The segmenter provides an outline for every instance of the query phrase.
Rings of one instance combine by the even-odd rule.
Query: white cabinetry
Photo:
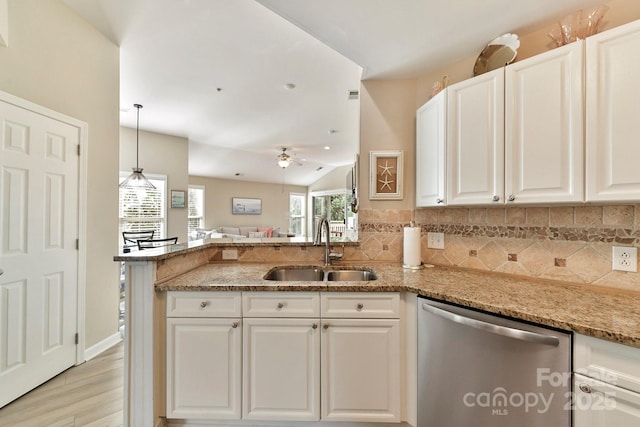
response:
[[[447,89],[447,174],[446,185],[448,205],[461,205],[488,204],[492,202],[503,202],[504,186],[504,67],[454,85]]]
[[[446,89],[438,94],[417,110],[416,122],[416,206],[420,207],[435,206],[442,206],[446,205],[445,196],[445,161],[446,139]]]
[[[395,293],[322,293],[322,358],[322,420],[338,421],[400,422],[400,375],[401,355],[400,340],[399,295]]]
[[[167,300],[167,418],[234,419],[241,419],[241,372],[242,348],[241,294],[237,292],[168,292]]]
[[[251,420],[317,421],[320,417],[320,324],[319,294],[302,292],[253,292],[243,294],[244,326],[243,379],[243,418]]]
[[[507,202],[520,203],[583,202],[584,159],[583,118],[583,42],[576,42],[515,63],[506,67],[505,114],[505,169],[506,173],[505,190]]]
[[[586,55],[587,59],[586,76],[586,102],[587,190],[586,201],[637,201],[640,197],[640,168],[637,163],[640,158],[640,145],[638,141],[640,133],[640,86],[637,79],[640,74],[640,21],[636,21],[593,36],[586,39]]]
[[[574,341],[574,404],[574,427],[640,426],[640,349],[581,335],[576,334]]]

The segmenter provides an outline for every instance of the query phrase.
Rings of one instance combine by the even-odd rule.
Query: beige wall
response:
[[[87,239],[86,324],[85,343],[88,347],[118,332],[118,265],[112,260],[118,249],[117,235],[119,91],[119,49],[58,0],[9,0],[9,47],[0,47],[0,90],[4,91],[88,123],[88,166]]]
[[[347,174],[351,171],[352,165],[347,165],[345,166],[337,167],[330,172],[313,183],[308,188],[309,192],[316,191],[321,191],[342,189],[346,191]]]
[[[361,209],[406,209],[415,207],[415,150],[416,80],[370,80],[362,82],[360,91],[361,123],[359,191],[360,205]],[[369,200],[369,176],[370,172],[369,161],[369,153],[374,150],[404,150],[404,166],[403,199],[390,201]]]
[[[140,131],[139,138],[139,166],[144,169],[143,174],[167,175],[167,237],[177,236],[179,242],[187,241],[187,224],[188,212],[186,208],[170,208],[170,190],[177,190],[187,191],[189,182],[188,173],[188,140],[185,138],[150,132]],[[119,158],[120,170],[129,173],[136,164],[136,129],[120,127],[120,154]],[[142,123],[144,111],[144,107],[140,112]]]
[[[289,192],[307,193],[307,187],[300,186],[239,181],[193,176],[189,176],[189,184],[205,186],[205,228],[216,228],[222,226],[278,226],[282,232],[289,230]],[[262,215],[232,215],[231,210],[232,197],[257,198],[262,199]]]

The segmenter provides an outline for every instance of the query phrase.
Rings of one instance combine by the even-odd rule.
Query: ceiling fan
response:
[[[284,169],[288,167],[291,163],[295,163],[299,165],[303,164],[299,161],[294,159],[286,152],[287,148],[285,147],[281,147],[282,153],[278,155],[276,159],[277,159],[278,165],[279,166]]]

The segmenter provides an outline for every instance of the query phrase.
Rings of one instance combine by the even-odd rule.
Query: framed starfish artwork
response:
[[[384,151],[370,151],[370,174],[369,199],[374,200],[399,200],[403,199],[403,151],[399,150],[388,150]]]

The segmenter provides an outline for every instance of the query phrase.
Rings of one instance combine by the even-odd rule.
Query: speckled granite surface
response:
[[[258,291],[409,291],[428,297],[561,329],[609,340],[640,348],[640,293],[521,277],[517,276],[438,266],[419,270],[406,270],[399,264],[368,263],[365,267],[372,267],[378,275],[378,280],[366,282],[275,282],[262,279],[274,265],[268,264],[234,263],[205,265],[175,278],[156,284],[156,291],[214,291],[225,290]],[[346,265],[332,268],[346,268]]]

